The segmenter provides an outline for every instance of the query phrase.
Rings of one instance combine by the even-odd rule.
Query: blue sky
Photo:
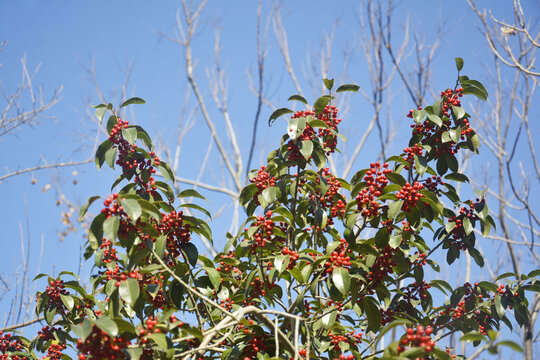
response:
[[[16,1],[0,0],[0,41],[8,41],[0,55],[0,78],[4,93],[12,93],[22,81],[20,60],[25,54],[30,71],[41,65],[33,84],[42,87],[45,101],[62,86],[62,101],[41,117],[41,123],[33,128],[23,128],[0,139],[2,174],[8,169],[26,168],[46,162],[77,161],[89,158],[96,126],[87,118],[87,105],[98,103],[95,88],[85,70],[93,58],[99,85],[105,95],[118,102],[117,92],[125,79],[123,71],[128,63],[134,63],[127,95],[145,98],[147,105],[133,107],[128,119],[144,126],[154,139],[161,135],[166,146],[174,144],[177,123],[187,88],[182,49],[162,37],[159,33],[175,35],[176,1]],[[31,239],[30,277],[37,271],[41,240],[45,244],[40,272],[57,273],[62,269],[75,269],[78,265],[82,235],[81,230],[60,243],[57,233],[62,227],[59,214],[65,208],[55,206],[55,190],[40,191],[47,184],[58,184],[71,202],[80,204],[93,194],[107,195],[114,175],[108,168],[98,173],[92,164],[75,168],[34,173],[37,185],[31,185],[32,176],[27,174],[0,183],[0,193],[5,204],[1,208],[3,255],[0,261],[0,274],[8,277],[21,266],[20,230]],[[210,1],[205,9],[192,51],[197,59],[196,76],[203,89],[203,95],[211,102],[204,70],[213,64],[214,30],[221,30],[222,64],[227,73],[231,117],[241,140],[241,149],[247,154],[256,102],[248,87],[247,69],[256,67],[255,43],[256,1]],[[454,57],[459,56],[465,59],[465,73],[482,81],[490,79],[484,64],[491,60],[487,46],[476,28],[477,20],[464,1],[403,1],[398,3],[394,18],[395,41],[399,41],[406,16],[410,16],[411,24],[431,42],[440,19],[448,29],[433,65],[433,88],[441,89],[453,86],[455,79]],[[353,1],[285,1],[281,4],[284,24],[287,29],[293,65],[309,99],[314,100],[303,75],[307,53],[314,55],[320,47],[320,38],[336,24],[335,56],[330,67],[331,74],[341,74],[343,66],[341,50],[354,48],[360,37],[357,11],[360,5]],[[286,100],[295,90],[286,74],[271,25],[267,40],[268,56],[266,62],[267,96],[278,107],[286,105]],[[195,125],[185,140],[180,176],[196,176],[201,157],[208,144],[206,128],[197,112]],[[269,129],[264,125],[272,109],[264,106],[259,129],[258,143],[266,152],[276,146],[284,129],[276,125]],[[365,61],[357,48],[351,59],[348,81],[369,89]],[[359,95],[350,113],[351,125],[344,125],[349,139],[361,133],[365,102]],[[396,87],[391,113],[395,122],[412,107],[403,90]],[[496,16],[511,16],[511,2],[488,2]],[[526,13],[539,15],[539,3],[523,1]],[[227,217],[215,220],[215,233],[222,235],[227,226]],[[207,204],[216,213],[227,199],[218,197]],[[265,0],[263,7],[264,23],[273,5]],[[10,305],[5,297],[0,304],[3,313],[8,311]],[[258,166],[262,154],[256,153],[253,168]],[[374,132],[368,143],[375,147],[377,138]],[[399,152],[403,145],[399,143],[392,149]],[[216,106],[211,106],[212,115],[217,116]],[[205,176],[219,176],[219,170]],[[30,228],[26,227],[26,210]]]

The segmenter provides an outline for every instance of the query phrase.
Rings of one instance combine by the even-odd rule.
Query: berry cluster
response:
[[[459,99],[462,95],[462,87],[454,90],[450,89],[441,92],[442,104],[441,110],[442,116],[442,126],[438,126],[427,119],[423,122],[418,124],[412,124],[413,132],[413,136],[418,136],[420,139],[420,144],[430,146],[429,154],[434,157],[440,157],[443,153],[456,154],[459,147],[455,142],[447,139],[443,141],[443,134],[450,129],[455,129],[459,128],[461,132],[459,137],[463,140],[470,134],[475,132],[470,126],[468,119],[464,118],[460,119],[453,115],[454,121],[453,125],[450,116],[451,106],[460,106],[461,103]],[[406,117],[413,117],[412,109]],[[421,110],[421,106],[417,109]]]
[[[469,207],[461,207],[459,215],[454,216],[450,217],[448,221],[449,223],[454,222],[455,226],[451,231],[447,243],[451,246],[455,247],[460,250],[466,250],[467,248],[465,241],[467,237],[466,231],[463,225],[463,219],[467,217],[472,224],[479,219],[479,218],[475,211],[475,204],[479,202],[485,202],[485,199],[480,200],[476,198],[476,203],[471,201],[469,203]]]
[[[135,182],[138,187],[137,192],[140,194],[149,194],[155,197],[158,196],[156,190],[155,181],[152,175],[156,173],[155,167],[160,166],[160,161],[154,152],[148,153],[148,158],[138,149],[137,145],[131,144],[123,137],[122,129],[128,129],[129,125],[129,121],[124,121],[117,116],[117,122],[112,128],[109,134],[109,140],[114,146],[118,148],[118,158],[116,162],[122,169],[124,175],[128,180],[135,176]]]
[[[414,144],[414,146],[412,147],[408,147],[403,150],[405,152],[402,155],[406,161],[411,165],[405,168],[408,170],[412,167],[414,168],[414,155],[423,155],[423,148],[418,144]]]
[[[382,249],[380,254],[367,275],[366,279],[368,283],[368,293],[373,294],[376,288],[383,280],[387,275],[393,273],[393,267],[397,265],[397,262],[394,258],[394,254],[396,250],[389,246]]]
[[[307,140],[313,140],[316,135],[315,130],[308,124],[306,124],[304,131],[297,137],[296,141],[291,139],[287,142],[287,150],[288,154],[287,159],[292,163],[291,166],[295,164],[302,156],[298,147],[297,142],[301,142]],[[315,111],[298,111],[291,116],[291,119],[306,117],[315,115]]]
[[[482,334],[487,335],[487,331],[491,328],[490,324],[491,318],[489,314],[479,309],[485,300],[476,282],[473,287],[473,285],[467,282],[463,285],[464,295],[460,302],[454,307],[451,306],[444,310],[440,311],[439,315],[443,316],[446,315],[450,315],[452,319],[449,325],[454,326],[454,321],[470,314],[472,319],[478,324],[479,330]]]
[[[275,177],[270,177],[269,173],[266,171],[266,167],[262,166],[255,177],[249,180],[250,182],[255,184],[258,190],[253,197],[257,204],[261,204],[258,201],[258,197],[266,188],[275,186]]]
[[[358,211],[362,211],[361,215],[365,218],[370,218],[378,215],[381,206],[376,199],[382,195],[383,188],[385,188],[389,181],[386,176],[386,175],[392,171],[388,168],[387,162],[382,165],[378,162],[370,164],[370,168],[366,173],[363,179],[366,183],[366,187],[361,190],[355,199],[357,203]]]
[[[16,338],[12,338],[12,333],[5,333],[2,331],[0,331],[0,360],[25,360],[29,359],[25,356],[17,355],[12,355],[13,352],[21,352],[26,350],[23,344],[20,340]]]
[[[328,127],[326,128],[319,128],[318,135],[322,140],[323,146],[326,150],[326,156],[334,152],[336,148],[337,144],[337,126],[341,121],[341,119],[337,118],[338,109],[334,106],[327,105],[320,114],[317,115],[317,119],[324,121]]]
[[[299,257],[299,254],[295,251],[291,250],[287,247],[284,247],[282,250],[282,254],[284,255],[288,255],[290,260],[289,261],[289,265],[288,263],[287,269],[293,269],[296,265],[296,263]]]
[[[330,209],[330,215],[328,219],[328,225],[334,224],[333,223],[331,218],[338,217],[342,218],[345,212],[346,204],[339,192],[342,186],[340,181],[329,171],[329,168],[325,168],[321,170],[321,175],[326,180],[327,188],[326,192],[321,195],[321,186],[319,177],[316,178],[317,190],[317,194],[314,193],[310,195],[311,200],[318,203],[318,205],[325,209]]]
[[[351,265],[351,259],[349,255],[351,253],[351,249],[349,249],[346,240],[342,238],[340,240],[341,244],[331,253],[329,258],[322,264],[323,270],[323,276],[332,273],[334,269],[340,267],[348,269]],[[314,253],[308,253],[315,259],[320,256]]]
[[[252,228],[253,226],[257,227],[257,231],[253,235],[253,241],[251,245],[252,253],[255,253],[257,249],[263,248],[269,243],[270,243],[273,237],[273,230],[276,224],[271,218],[272,214],[272,211],[268,211],[265,216],[257,216],[256,220],[252,224]],[[249,241],[247,238],[243,241]]]
[[[63,355],[63,350],[67,349],[67,345],[63,343],[52,343],[49,347],[47,352],[46,357],[49,360],[61,360]]]
[[[111,337],[105,332],[94,325],[91,332],[83,342],[80,338],[77,343],[77,349],[79,353],[78,360],[95,359],[106,359],[127,360],[128,358],[123,350],[131,343],[123,336]]]
[[[402,206],[402,211],[410,212],[412,208],[417,206],[417,203],[424,195],[420,193],[424,186],[422,183],[416,182],[412,185],[407,182],[399,191],[396,195],[397,200],[403,200],[404,202]]]
[[[111,241],[106,239],[107,238],[103,238],[100,248],[101,249],[103,250],[103,258],[102,262],[105,264],[113,262],[118,260],[117,250],[113,247],[113,245]]]
[[[438,196],[440,196],[441,191],[438,187],[445,184],[442,180],[440,176],[437,176],[433,175],[432,177],[425,179],[424,186],[426,189],[434,193]]]
[[[102,209],[101,212],[103,214],[108,218],[115,216],[126,215],[123,206],[120,205],[117,200],[119,196],[118,192],[113,194],[109,196],[108,196],[106,200],[104,200],[104,204],[105,208]]]
[[[48,341],[49,340],[54,340],[55,338],[53,332],[58,331],[58,329],[54,327],[44,326],[39,332],[38,330],[38,335],[40,339],[44,342]]]
[[[227,263],[225,259],[235,259],[236,255],[234,251],[230,251],[226,254],[222,254],[221,253],[220,258],[224,260],[220,262],[218,267],[215,268],[219,272],[225,273],[230,277],[237,277],[241,276],[243,272],[237,267],[231,264]]]
[[[47,301],[47,308],[55,308],[59,311],[62,312],[66,310],[60,295],[68,295],[69,291],[65,289],[65,285],[64,285],[62,280],[50,280],[48,285],[43,293],[38,292],[36,302],[40,297],[44,296]]]
[[[403,352],[407,349],[407,346],[412,347],[420,347],[424,348],[424,357],[416,359],[427,359],[428,354],[434,349],[435,343],[431,338],[431,334],[433,334],[433,328],[430,326],[425,327],[419,325],[414,328],[408,328],[406,334],[399,344],[397,349],[399,354]]]
[[[191,239],[191,235],[190,224],[184,223],[183,218],[183,211],[173,211],[168,214],[162,214],[162,219],[160,223],[157,227],[159,232],[167,236],[167,250],[170,257],[175,258],[181,255],[180,245],[189,242]]]
[[[421,283],[415,282],[410,284],[405,288],[404,292],[404,296],[407,301],[414,300],[421,300],[427,298],[428,294],[428,290],[432,287],[425,281],[419,282]]]

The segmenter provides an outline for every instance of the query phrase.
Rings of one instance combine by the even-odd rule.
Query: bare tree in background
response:
[[[508,270],[519,275],[526,274],[533,268],[539,268],[540,258],[537,253],[539,243],[540,225],[538,201],[540,178],[540,170],[536,153],[538,145],[534,138],[538,136],[538,128],[531,125],[538,119],[530,117],[540,79],[540,73],[536,68],[536,52],[540,46],[540,32],[534,18],[526,16],[519,0],[513,0],[513,14],[504,20],[495,17],[490,11],[480,8],[474,0],[468,0],[468,4],[478,17],[480,29],[493,55],[493,63],[490,67],[494,86],[488,110],[484,109],[478,111],[476,115],[482,123],[482,130],[480,134],[489,151],[494,164],[488,170],[493,179],[483,185],[498,204],[498,209],[494,209],[499,228],[497,232],[488,237],[492,240],[503,244],[498,253],[500,258],[509,260]],[[521,331],[525,359],[533,359],[539,357],[538,349],[534,352],[533,345],[539,340],[540,332],[534,329],[540,307],[540,297],[537,292],[530,300],[529,308],[530,316]]]

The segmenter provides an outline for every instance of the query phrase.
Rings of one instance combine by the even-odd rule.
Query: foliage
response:
[[[107,127],[110,136],[96,150],[96,166],[120,167],[121,174],[111,187],[121,189],[107,197],[92,196],[81,210],[80,218],[97,199],[105,205],[90,226],[85,257],[95,263],[90,290],[82,287],[76,274],[62,271],[57,278],[48,277],[48,287],[37,295],[36,314],[44,316],[47,324],[34,340],[9,336],[0,343],[0,350],[14,358],[37,358],[36,352],[44,352],[49,359],[70,358],[61,352],[69,346],[77,350],[79,359],[332,359],[397,358],[450,359],[454,350],[440,348],[436,342],[456,332],[476,347],[484,341],[494,353],[500,345],[521,351],[517,343],[496,340],[502,326],[523,325],[529,315],[525,291],[538,291],[538,270],[527,275],[503,274],[504,284],[483,281],[454,288],[443,280],[426,278],[425,266],[438,273],[439,265],[433,260],[435,252],[444,252],[449,265],[467,251],[479,266],[483,266],[482,254],[474,247],[478,236],[488,234],[495,225],[484,199],[461,199],[455,184],[469,181],[459,170],[458,151],[478,152],[479,140],[471,125],[471,117],[461,106],[461,96],[469,93],[485,100],[487,92],[480,82],[459,75],[455,88],[444,90],[433,105],[413,110],[407,116],[414,120],[410,141],[402,153],[388,158],[385,163],[373,162],[348,180],[337,178],[325,167],[329,156],[338,151],[340,117],[332,101],[342,91],[358,91],[357,85],[345,84],[333,91],[334,80],[323,79],[329,93],[317,99],[309,109],[295,112],[283,107],[270,116],[269,125],[288,113],[292,114],[278,148],[270,153],[266,165],[250,173],[250,183],[242,191],[239,199],[248,214],[240,232],[230,236],[224,249],[212,260],[200,254],[192,241],[198,236],[212,241],[211,228],[204,219],[211,214],[196,202],[205,197],[190,188],[176,194],[170,184],[175,179],[170,167],[156,156],[149,134],[119,117],[111,104],[96,105],[96,116],[102,121],[109,112]],[[378,343],[394,329],[398,338],[380,351]],[[142,104],[144,100],[134,97],[121,105]],[[302,96],[295,94],[288,99],[308,103]],[[456,59],[458,75],[464,61]]]

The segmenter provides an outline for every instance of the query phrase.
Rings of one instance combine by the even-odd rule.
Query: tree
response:
[[[95,112],[100,122],[110,113],[106,125],[109,136],[96,150],[96,166],[116,166],[122,171],[112,188],[123,186],[109,197],[92,196],[81,210],[81,218],[95,201],[102,200],[104,206],[91,223],[85,257],[96,262],[90,290],[82,287],[76,274],[64,270],[56,278],[48,277],[48,288],[38,293],[36,310],[48,323],[34,340],[3,334],[2,350],[14,358],[36,358],[34,351],[46,352],[50,359],[68,358],[63,352],[68,345],[77,349],[79,359],[246,359],[303,359],[424,358],[449,359],[455,356],[452,349],[442,349],[446,337],[455,335],[495,354],[502,345],[521,352],[519,344],[499,338],[501,328],[512,327],[511,317],[521,327],[528,321],[527,292],[538,292],[539,270],[514,278],[513,274],[503,274],[505,285],[487,281],[455,287],[442,280],[430,278],[423,268],[440,269],[433,257],[438,252],[444,252],[449,265],[466,252],[482,267],[484,259],[476,247],[476,229],[487,235],[495,225],[484,198],[462,200],[455,184],[469,181],[459,170],[458,152],[477,152],[480,140],[473,128],[474,120],[461,106],[461,96],[471,94],[485,100],[488,94],[482,83],[460,74],[464,60],[456,58],[458,76],[454,89],[445,89],[432,105],[411,110],[411,138],[403,152],[356,172],[349,181],[334,176],[327,166],[329,157],[338,150],[340,117],[334,100],[346,92],[357,92],[360,87],[348,83],[334,88],[334,79],[323,79],[327,94],[316,99],[311,107],[301,94],[288,98],[306,105],[306,110],[294,111],[280,107],[269,117],[269,124],[282,124],[281,116],[292,114],[278,148],[270,153],[265,167],[250,172],[250,184],[242,188],[240,200],[248,215],[237,234],[229,235],[225,248],[212,259],[200,254],[192,239],[197,236],[212,241],[212,232],[206,221],[183,212],[189,209],[209,218],[211,214],[200,205],[180,199],[204,199],[193,188],[175,192],[173,170],[156,155],[150,136],[143,128],[119,117],[112,104],[98,104]],[[141,98],[130,98],[119,107],[145,103]],[[382,345],[391,336],[391,344]]]

